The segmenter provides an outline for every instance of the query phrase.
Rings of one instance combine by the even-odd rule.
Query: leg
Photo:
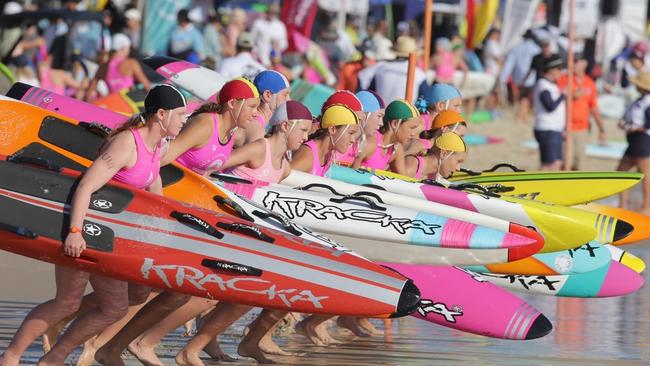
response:
[[[67,357],[74,349],[92,336],[97,334],[111,324],[119,320],[126,315],[128,304],[128,284],[122,281],[95,275],[90,275],[90,281],[94,289],[96,298],[98,303],[98,307],[88,311],[74,321],[64,335],[55,345],[50,352],[39,360],[39,366],[52,365],[62,365]],[[113,364],[119,366],[122,362]]]
[[[202,325],[199,329],[197,333],[177,355],[176,360],[177,364],[181,365],[204,366],[204,363],[200,360],[199,355],[202,349],[212,341],[215,337],[226,329],[242,316],[252,309],[252,306],[220,302],[215,307],[206,317]]]
[[[617,171],[628,171],[635,166],[635,159],[630,156],[625,155],[622,158],[617,168]],[[620,193],[620,202],[619,204],[620,208],[626,209],[628,206],[628,202],[629,192],[626,190]]]
[[[69,323],[77,317],[78,315],[83,313],[89,309],[97,306],[97,305],[93,292],[83,297],[81,304],[77,312],[71,315],[66,317],[57,323],[51,326],[42,336],[43,349],[44,353],[49,352],[56,342],[61,332],[65,327]]]
[[[341,343],[333,338],[328,332],[325,322],[335,316],[328,315],[312,315],[299,322],[296,326],[296,332],[309,338],[316,346],[325,346],[331,344]]]
[[[337,325],[342,328],[346,329],[356,336],[361,337],[367,337],[370,335],[364,331],[361,327],[359,323],[359,318],[355,317],[347,316],[339,316],[337,320]]]
[[[642,158],[638,158],[637,162],[637,166],[640,172],[645,175],[642,182],[642,187],[643,197],[641,206],[639,210],[642,213],[646,215],[650,215],[650,180],[647,175],[650,174],[650,157],[644,157]]]
[[[142,308],[113,338],[96,352],[95,359],[100,363],[106,365],[114,365],[117,359],[119,359],[121,354],[133,340],[147,330],[191,299],[189,295],[180,294],[171,292],[163,292]]]
[[[88,273],[64,266],[55,265],[55,276],[57,291],[54,299],[39,305],[32,310],[27,316],[14,336],[11,343],[5,351],[0,360],[0,365],[5,366],[17,366],[23,353],[35,339],[46,332],[49,328],[63,319],[75,313],[79,309],[85,288],[89,277]]]
[[[156,364],[157,357],[154,350],[164,336],[176,329],[184,323],[192,319],[198,314],[216,305],[217,301],[196,297],[192,297],[187,303],[180,307],[149,329],[129,344],[128,350],[140,360],[144,363]]]
[[[84,343],[84,348],[77,362],[76,366],[90,366],[94,361],[96,351],[109,341],[125,326],[146,303],[159,294],[151,291],[151,289],[145,286],[129,284],[129,303],[133,305],[128,306],[127,315],[118,321],[110,325],[99,334]],[[145,301],[141,300],[145,297]]]
[[[572,170],[580,170],[584,166],[584,162],[586,158],[586,150],[588,138],[588,131],[572,131],[571,136],[572,134],[573,148],[573,152]]]
[[[261,363],[273,363],[273,361],[267,358],[264,353],[284,355],[292,355],[280,349],[273,341],[271,335],[275,326],[288,312],[281,310],[274,310],[264,309],[253,323],[249,326],[250,330],[238,346],[238,352],[241,356],[253,358]],[[263,339],[265,344],[262,344]]]

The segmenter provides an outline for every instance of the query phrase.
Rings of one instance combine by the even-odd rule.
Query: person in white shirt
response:
[[[223,59],[220,70],[219,72],[227,79],[232,79],[238,77],[244,77],[253,80],[257,74],[267,69],[255,59],[252,53],[254,46],[254,40],[252,34],[247,32],[242,32],[237,39],[237,55]]]
[[[543,77],[538,80],[535,86],[533,104],[534,102],[535,116],[534,136],[539,145],[541,165],[541,170],[560,170],[563,157],[563,143],[566,120],[565,112],[566,108],[565,96],[556,83],[557,79],[561,76],[563,64],[563,60],[558,56],[553,56],[545,62]]]
[[[272,3],[268,8],[265,17],[257,19],[252,25],[251,32],[255,41],[258,57],[263,65],[270,67],[271,63],[270,55],[272,50],[279,53],[285,50],[288,46],[287,35],[287,31],[284,23],[277,18],[280,10],[277,3]]]
[[[374,89],[385,101],[391,101],[405,98],[406,86],[408,70],[408,57],[410,53],[417,53],[418,51],[415,40],[409,36],[400,36],[396,41],[393,51],[397,59],[380,64],[376,69],[373,81],[370,86],[370,89]],[[413,103],[418,95],[419,86],[426,80],[425,72],[416,66],[415,71],[412,95],[410,102]]]

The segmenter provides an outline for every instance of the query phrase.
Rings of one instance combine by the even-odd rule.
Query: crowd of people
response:
[[[175,161],[202,175],[221,170],[252,180],[279,183],[293,170],[324,176],[332,163],[380,169],[449,185],[446,179],[459,170],[469,151],[463,137],[468,130],[473,100],[464,100],[461,91],[471,64],[461,37],[437,38],[430,64],[434,77],[418,67],[415,71],[411,101],[405,99],[409,55],[424,48],[415,24],[400,22],[394,44],[388,37],[385,20],[362,29],[352,20],[344,30],[326,24],[315,40],[330,58],[306,57],[286,63],[287,30],[278,18],[279,6],[271,5],[262,16],[249,23],[249,13],[234,8],[225,18],[214,12],[199,26],[185,9],[177,13],[178,26],[171,32],[168,55],[210,67],[229,79],[215,99],[190,112],[184,94],[169,84],[152,85],[132,52],[141,41],[137,29],[142,15],[134,8],[124,8],[125,26],[112,34],[102,34],[102,48],[96,50],[98,68],[92,77],[78,78],[78,71],[51,64],[56,47],[57,24],[32,24],[14,49],[11,62],[19,80],[90,101],[107,92],[140,86],[148,91],[142,114],[136,114],[108,137],[100,157],[84,175],[72,198],[69,232],[63,246],[65,254],[78,258],[86,248],[80,232],[91,194],[112,179],[162,195],[159,167]],[[179,365],[204,365],[199,353],[205,351],[216,361],[230,358],[220,350],[217,336],[250,310],[249,306],[218,302],[169,292],[158,293],[148,288],[56,265],[57,297],[36,307],[28,315],[0,360],[2,366],[18,365],[21,356],[34,340],[44,334],[49,349],[38,365],[61,365],[76,346],[85,345],[78,364],[89,365],[94,359],[105,365],[121,365],[121,352],[127,348],[145,364],[162,365],[154,351],[163,336],[202,313],[198,331],[175,358]],[[592,115],[597,123],[599,141],[605,141],[603,121],[598,111],[596,84],[588,73],[588,61],[578,53],[572,76],[564,73],[565,61],[553,48],[553,38],[538,39],[528,32],[521,43],[504,55],[499,48],[499,30],[489,33],[482,50],[485,72],[498,78],[494,92],[485,97],[485,105],[494,108],[507,97],[497,92],[500,83],[509,84],[521,120],[528,118],[530,104],[534,109],[534,135],[539,144],[542,169],[559,169],[563,151],[567,83],[573,82],[571,134],[576,152],[572,168],[581,168]],[[645,72],[645,55],[635,48],[623,78],[636,86],[642,96],[632,103],[621,123],[630,145],[620,164],[621,171],[635,167],[648,174],[650,151],[650,73]],[[288,354],[271,340],[276,324],[292,315],[276,310],[263,310],[239,345],[238,354],[269,363],[268,354]],[[319,116],[314,116],[304,104],[290,99],[291,81],[297,78],[338,87],[324,102]],[[337,342],[327,331],[328,317],[313,315],[302,320],[295,328],[317,345],[326,346]],[[373,335],[379,333],[367,319],[339,318],[337,323],[358,335]],[[643,211],[650,210],[646,179]],[[57,341],[55,334],[74,318],[73,322]],[[91,283],[95,292],[83,297],[87,282]],[[464,73],[459,84],[453,85],[456,71]],[[74,11],[78,1],[65,1],[66,7]]]

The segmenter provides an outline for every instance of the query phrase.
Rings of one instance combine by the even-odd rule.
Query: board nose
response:
[[[406,282],[401,292],[398,302],[397,308],[395,312],[390,315],[391,318],[394,318],[406,316],[414,312],[417,308],[419,304],[421,295],[419,288],[409,278]]]

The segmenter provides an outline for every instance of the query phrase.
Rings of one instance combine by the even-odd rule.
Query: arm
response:
[[[170,144],[168,149],[164,156],[161,159],[161,167],[172,162],[189,149],[201,147],[208,142],[213,132],[213,126],[210,115],[206,113],[196,116],[193,119]]]
[[[264,140],[258,140],[254,142],[247,144],[239,148],[235,149],[227,160],[222,166],[218,168],[219,171],[223,171],[232,168],[243,165],[253,169],[258,168],[264,163],[266,148]]]
[[[162,181],[160,175],[158,175],[154,181],[146,190],[152,193],[163,196],[163,190]]]
[[[366,143],[363,150],[356,156],[351,166],[353,169],[357,169],[361,167],[362,162],[369,158],[376,151],[377,145],[376,135],[367,139]]]
[[[313,167],[313,156],[310,148],[303,145],[298,150],[295,155],[294,155],[290,165],[292,170],[310,173]]]
[[[394,172],[399,174],[406,175],[405,158],[404,149],[401,144],[396,143],[394,147],[395,151],[391,159],[390,165],[390,170]]]
[[[151,83],[144,73],[138,61],[134,59],[130,60],[133,73],[133,75],[138,82],[142,84],[145,90],[148,91],[151,89]]]
[[[540,95],[540,100],[545,109],[549,112],[551,112],[555,110],[561,103],[564,100],[565,96],[563,93],[558,99],[554,100],[552,99],[549,91],[545,89]]]
[[[405,169],[404,174],[408,176],[416,178],[415,177],[416,173],[419,168],[419,161],[415,155],[406,155],[404,161]]]
[[[98,190],[104,185],[121,169],[126,166],[133,157],[133,153],[135,148],[135,142],[126,134],[122,134],[117,136],[114,140],[110,142],[106,149],[84,174],[75,191],[70,206],[70,227],[81,229],[85,218],[92,193]],[[65,239],[63,248],[65,254],[74,257],[79,257],[82,252],[86,248],[86,244],[80,232],[75,233],[70,233]]]

